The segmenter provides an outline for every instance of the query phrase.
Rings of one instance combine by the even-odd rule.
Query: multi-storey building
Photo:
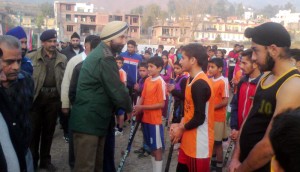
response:
[[[300,13],[292,13],[291,10],[279,10],[279,11],[275,16],[274,18],[271,18],[271,21],[279,23],[281,23],[285,26],[286,26],[290,23],[299,23],[300,21]]]
[[[158,22],[157,24],[152,27],[152,38],[151,43],[154,44],[160,44],[171,45],[184,44],[188,43],[190,41],[191,29],[190,23],[182,22]]]
[[[246,20],[241,20],[229,19],[225,21],[223,20],[211,20],[205,21],[200,24],[199,25],[197,29],[194,33],[194,36],[195,40],[200,41],[213,41],[217,39],[221,39],[223,41],[233,41],[240,42],[247,41],[248,39],[244,37],[244,32],[247,27],[254,27],[258,24],[257,23]]]
[[[127,21],[130,27],[128,34],[129,37],[139,39],[140,37],[140,15],[116,14],[112,14],[100,12],[96,11],[93,4],[85,3],[78,3],[62,2],[54,1],[54,10],[57,28],[58,28],[59,38],[62,39],[66,38],[70,38],[73,32],[77,32],[79,34],[83,37],[92,34],[100,34],[102,29],[108,22],[113,21]]]

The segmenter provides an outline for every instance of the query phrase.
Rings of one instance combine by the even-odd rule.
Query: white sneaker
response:
[[[122,136],[123,135],[123,131],[119,132],[121,131],[115,131],[115,136],[121,135]]]

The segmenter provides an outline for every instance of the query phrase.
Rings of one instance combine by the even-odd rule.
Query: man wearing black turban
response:
[[[274,118],[286,109],[291,108],[295,108],[300,106],[300,77],[299,73],[290,60],[289,49],[291,45],[291,39],[289,34],[283,26],[277,23],[269,22],[270,23],[265,23],[254,28],[247,28],[245,31],[245,36],[252,39],[252,47],[253,52],[252,56],[252,60],[256,62],[265,74],[258,84],[252,107],[247,118],[242,127],[239,138],[237,141],[229,169],[230,172],[236,171],[243,172],[251,171],[268,172],[270,171],[270,162],[274,154],[269,138],[269,134]]]

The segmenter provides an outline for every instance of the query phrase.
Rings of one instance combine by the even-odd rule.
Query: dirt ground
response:
[[[63,135],[63,131],[57,126],[54,136],[51,152],[52,158],[52,162],[57,168],[59,172],[69,172],[70,170],[68,163],[68,144],[64,142]],[[139,149],[142,144],[142,133],[140,129],[139,129],[136,134],[135,138],[133,142],[131,152],[126,160],[123,170],[123,172],[151,172],[152,168],[151,157],[146,157],[141,159],[137,157],[137,154],[133,153],[133,150]],[[128,125],[124,130],[124,136],[116,136],[115,159],[116,168],[118,167],[121,157],[121,151],[125,149],[127,146],[130,129]],[[165,131],[166,136],[165,140],[166,148],[164,152],[163,163],[163,171],[164,171],[170,146],[169,138],[167,132]],[[169,171],[172,172],[176,171],[177,159],[178,154],[178,150],[174,150],[171,162]],[[225,142],[224,150],[227,150],[227,145]],[[39,172],[44,172],[44,170],[39,170]],[[224,167],[224,171],[226,171]]]

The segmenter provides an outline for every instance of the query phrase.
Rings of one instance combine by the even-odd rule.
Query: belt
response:
[[[55,87],[42,87],[40,91],[41,92],[45,93],[56,92],[57,90],[57,88]]]

